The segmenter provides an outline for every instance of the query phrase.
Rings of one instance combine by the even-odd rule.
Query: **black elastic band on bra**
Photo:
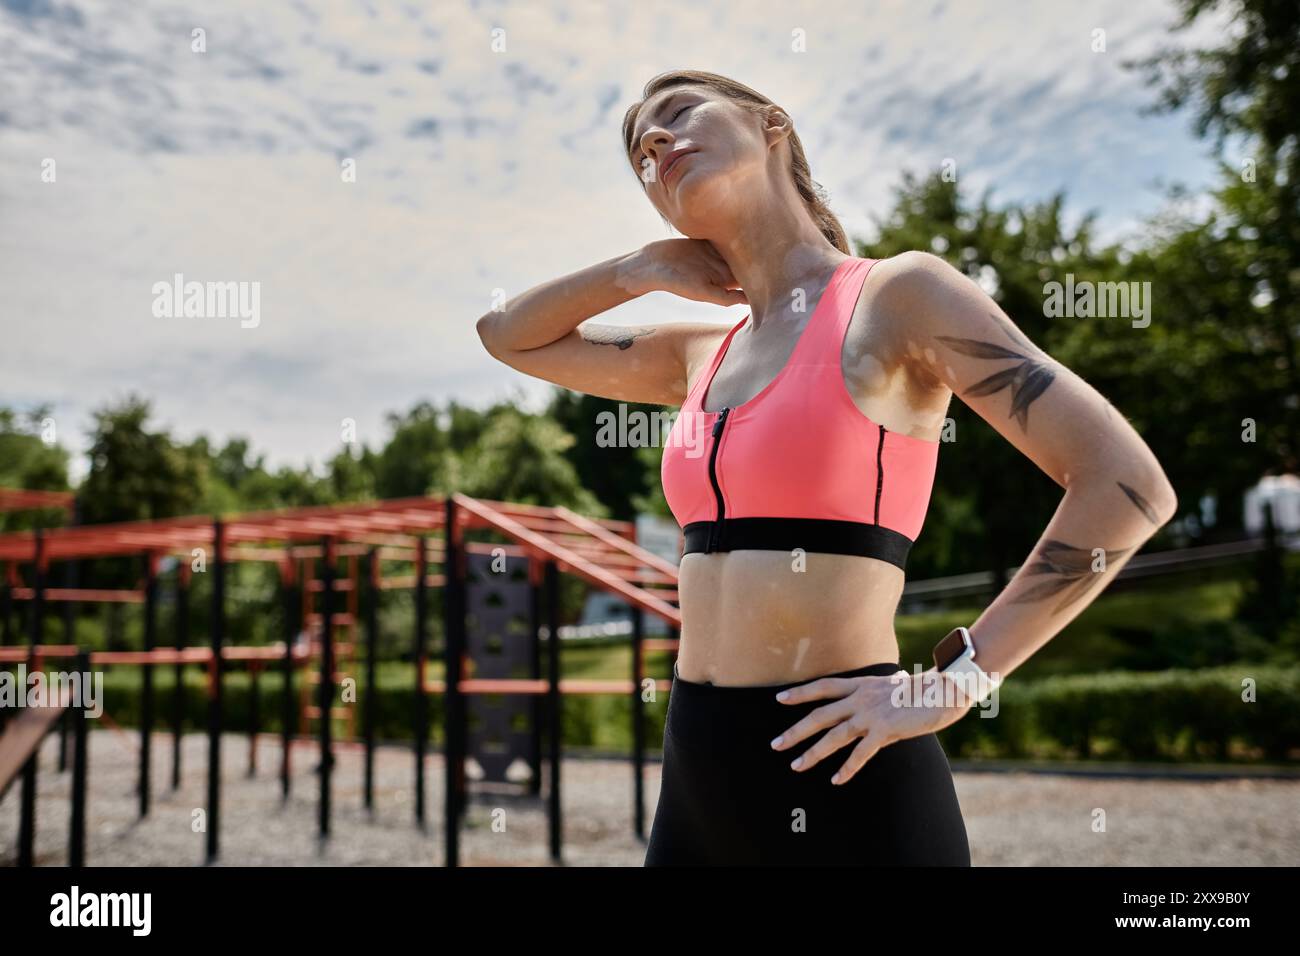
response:
[[[875,524],[828,519],[751,517],[749,518],[723,518],[717,546],[709,548],[709,537],[718,522],[706,520],[688,523],[683,529],[685,541],[684,554],[714,551],[756,550],[792,551],[798,548],[808,552],[847,554],[876,558],[904,569],[912,541],[901,533]]]

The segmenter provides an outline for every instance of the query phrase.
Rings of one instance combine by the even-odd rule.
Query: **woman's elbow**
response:
[[[495,357],[499,357],[494,344],[494,314],[490,312],[477,319],[476,328],[480,341],[487,352]]]
[[[1178,512],[1178,500],[1176,491],[1162,469],[1157,469],[1148,483],[1151,489],[1151,494],[1148,500],[1158,527],[1162,527],[1171,521]]]
[[[1171,487],[1169,491],[1165,505],[1157,511],[1160,526],[1162,527],[1172,521],[1178,511],[1178,503],[1177,498]]]

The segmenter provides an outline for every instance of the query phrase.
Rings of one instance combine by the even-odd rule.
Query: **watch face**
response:
[[[954,629],[935,647],[934,656],[936,667],[942,671],[965,653],[966,645],[961,629]]]

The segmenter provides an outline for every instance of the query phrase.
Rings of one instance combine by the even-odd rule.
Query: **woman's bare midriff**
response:
[[[677,665],[679,675],[687,681],[739,686],[796,682],[873,663],[899,661],[899,647],[892,623],[905,580],[902,570],[883,561],[853,555],[751,551],[685,554],[679,569],[679,601],[683,620]]]

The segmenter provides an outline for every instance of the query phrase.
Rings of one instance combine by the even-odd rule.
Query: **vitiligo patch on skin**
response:
[[[849,382],[862,391],[880,391],[884,386],[887,379],[887,371],[883,363],[872,353],[865,350],[863,353],[854,357],[850,362],[846,376]]]
[[[798,643],[793,664],[794,668],[798,668],[806,655],[807,651],[811,645],[811,638],[804,636]]]

